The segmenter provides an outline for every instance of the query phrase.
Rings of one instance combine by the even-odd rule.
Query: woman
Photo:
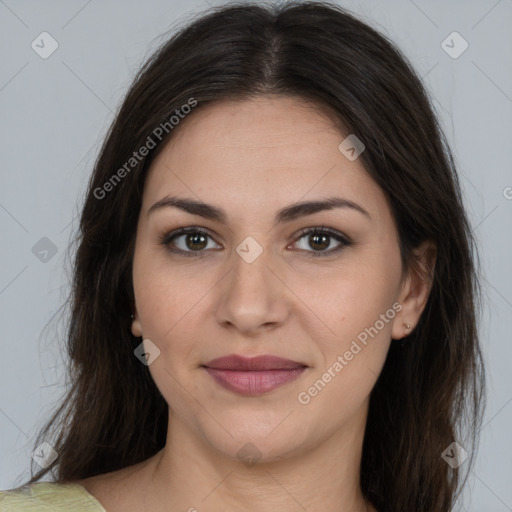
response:
[[[0,509],[19,510],[44,503],[65,509],[120,511],[142,510],[235,511],[342,510],[346,512],[451,511],[474,457],[483,402],[484,376],[476,324],[478,293],[472,240],[453,160],[421,82],[399,51],[388,40],[334,4],[303,2],[276,7],[248,4],[218,8],[193,22],[164,44],[139,72],[105,140],[90,182],[82,214],[75,265],[68,344],[73,387],[38,439],[52,456],[25,486],[3,494]],[[56,475],[52,483],[36,482],[50,470]]]

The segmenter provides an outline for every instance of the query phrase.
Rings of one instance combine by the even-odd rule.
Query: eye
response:
[[[169,252],[189,257],[201,257],[206,256],[204,249],[213,249],[208,244],[208,238],[212,237],[205,231],[197,227],[182,227],[163,235],[160,239],[160,244],[164,245]],[[326,227],[315,227],[301,230],[299,240],[308,237],[306,244],[313,248],[313,252],[307,249],[299,248],[311,254],[308,256],[315,257],[329,256],[339,252],[345,248],[352,245],[350,239],[341,233]],[[338,242],[338,246],[327,251],[326,249],[331,245],[332,239]],[[292,245],[298,244],[296,240]]]
[[[208,248],[208,238],[212,237],[206,232],[196,227],[187,227],[185,228],[180,228],[172,232],[163,235],[160,240],[160,243],[166,247],[172,253],[183,255],[187,257],[202,256],[203,249]],[[178,240],[182,238],[184,239],[177,243],[174,240]],[[173,245],[178,246],[178,248],[172,248]]]
[[[351,246],[352,244],[348,237],[336,231],[326,227],[314,227],[301,230],[299,240],[307,237],[306,244],[314,249],[310,252],[307,248],[302,250],[309,252],[311,257],[325,257],[339,252],[345,248]],[[338,242],[338,246],[327,251],[326,249],[331,245],[332,239],[336,240]]]

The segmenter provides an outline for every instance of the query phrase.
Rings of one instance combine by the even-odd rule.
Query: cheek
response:
[[[365,311],[364,315],[350,321],[342,320],[337,324],[337,339],[333,342],[323,342],[320,347],[323,359],[305,381],[297,396],[298,403],[306,407],[312,418],[319,414],[324,418],[326,427],[337,425],[341,418],[349,418],[358,410],[368,397],[384,365],[391,341],[390,333],[392,317],[395,311],[391,308],[383,308],[384,320],[379,319],[380,310]]]
[[[176,282],[166,287],[166,283],[160,279],[154,282],[147,281],[141,289],[138,298],[137,306],[141,320],[142,330],[144,338],[148,338],[158,346],[167,366],[172,365],[174,361],[186,358],[188,353],[192,348],[190,342],[198,328],[197,321],[194,321],[194,308],[198,301],[197,297],[191,292],[176,293]]]
[[[395,301],[398,295],[401,266],[399,252],[390,244],[387,249],[371,247],[346,260],[337,270],[319,280],[315,280],[317,292],[307,295],[307,287],[312,288],[311,283],[303,282],[301,294],[309,297],[307,302],[310,309],[316,312],[327,327],[324,331],[327,335],[313,337],[321,354],[313,376],[310,380],[312,384],[320,379],[317,388],[321,388],[324,384],[332,390],[324,396],[332,394],[337,396],[346,392],[353,393],[361,399],[370,392],[385,361],[391,341],[392,326],[400,305]],[[319,392],[312,388],[312,393]]]
[[[367,250],[367,255],[359,253],[343,260],[337,268],[329,269],[329,272],[317,273],[314,279],[299,278],[294,284],[294,290],[298,296],[304,297],[305,305],[315,312],[327,328],[329,344],[337,340],[342,344],[355,337],[361,332],[375,324],[392,306],[398,295],[401,266],[398,254],[389,254],[385,257],[379,257]],[[385,319],[385,325],[378,324],[379,331],[390,334],[391,330],[391,321],[395,313],[393,309]]]
[[[142,327],[143,337],[152,341],[160,350],[159,356],[148,367],[151,376],[160,392],[174,411],[181,411],[182,415],[193,415],[190,395],[195,396],[199,391],[194,380],[189,378],[189,372],[196,370],[193,364],[198,358],[194,353],[195,345],[191,342],[198,330],[198,323],[194,316],[194,310],[200,297],[193,289],[196,284],[191,284],[187,287],[182,279],[170,272],[155,271],[147,267],[143,267],[134,283],[137,305]],[[186,383],[186,392],[182,385]]]
[[[193,393],[195,385],[193,380],[189,382],[187,375],[190,371],[195,371],[200,356],[197,352],[201,345],[197,340],[205,341],[204,335],[201,331],[201,326],[205,323],[198,317],[202,312],[207,299],[205,295],[216,282],[212,277],[193,269],[193,265],[173,269],[161,254],[159,258],[148,254],[144,255],[141,250],[140,257],[134,260],[133,274],[136,303],[144,339],[149,339],[158,347],[160,354],[148,367],[157,386],[166,398],[179,397],[181,392],[178,382],[187,382],[187,389]]]
[[[172,337],[176,330],[181,329],[190,321],[190,313],[208,288],[208,280],[206,276],[195,275],[191,267],[172,267],[161,250],[150,253],[147,249],[139,254],[136,253],[133,268],[133,282],[137,308],[145,337],[158,339],[164,342]]]

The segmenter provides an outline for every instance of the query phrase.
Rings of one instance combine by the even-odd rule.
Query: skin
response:
[[[154,381],[169,405],[170,420],[166,446],[152,458],[130,468],[80,481],[109,510],[235,511],[274,512],[342,510],[346,512],[376,511],[363,497],[359,485],[359,471],[369,395],[384,364],[390,343],[407,335],[417,325],[431,286],[414,271],[403,275],[396,228],[383,192],[366,172],[360,158],[350,162],[337,148],[344,136],[326,114],[300,98],[264,96],[242,101],[225,102],[199,109],[187,117],[154,162],[146,179],[138,225],[133,270],[136,305],[131,333],[154,342],[161,354],[148,366]],[[299,378],[261,396],[245,397],[220,387],[201,366],[213,358],[235,353],[249,356],[272,354],[309,365]],[[357,335],[374,324],[397,302],[403,308],[366,344],[307,405],[298,402],[298,393],[308,390],[350,347]],[[324,199],[334,195],[353,201],[369,212],[370,218],[348,207],[325,210],[277,226],[273,222],[276,211],[295,202]],[[160,236],[187,225],[203,229],[209,235],[203,258],[172,254],[159,241]],[[227,211],[227,225],[170,207],[147,214],[150,207],[168,194],[207,202]],[[316,250],[309,237],[299,234],[300,229],[326,226],[350,238],[353,244],[323,257],[310,257]],[[237,254],[236,247],[249,235],[262,247],[262,253],[250,264]],[[238,451],[250,441],[262,457],[249,468],[237,457]],[[194,253],[194,245],[184,234],[174,239],[173,247]],[[332,237],[326,240],[325,255],[341,244]],[[426,244],[417,250],[421,265],[427,266]]]

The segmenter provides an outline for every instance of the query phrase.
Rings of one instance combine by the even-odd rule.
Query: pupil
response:
[[[199,249],[205,248],[203,246],[206,246],[205,239],[206,241],[206,237],[198,233],[194,233],[196,234],[190,234],[187,238],[187,242],[191,241],[193,245],[193,246],[188,248],[195,249],[193,248]],[[198,240],[200,244],[202,240],[202,246],[198,246],[197,244]]]
[[[310,236],[310,242],[312,242],[312,246],[315,250],[319,250],[324,249],[329,245],[328,241],[328,236],[320,234],[314,234]],[[188,247],[194,249],[203,249],[206,245],[206,237],[200,234],[196,233],[187,236],[187,242],[191,242],[191,246]]]
[[[310,241],[313,240],[313,245],[318,245],[317,239],[322,238],[324,241],[323,245],[320,241],[321,248],[320,246],[320,249],[325,249],[329,244],[329,243],[325,241],[329,238],[328,237],[327,235],[318,234],[314,234],[310,236]]]

